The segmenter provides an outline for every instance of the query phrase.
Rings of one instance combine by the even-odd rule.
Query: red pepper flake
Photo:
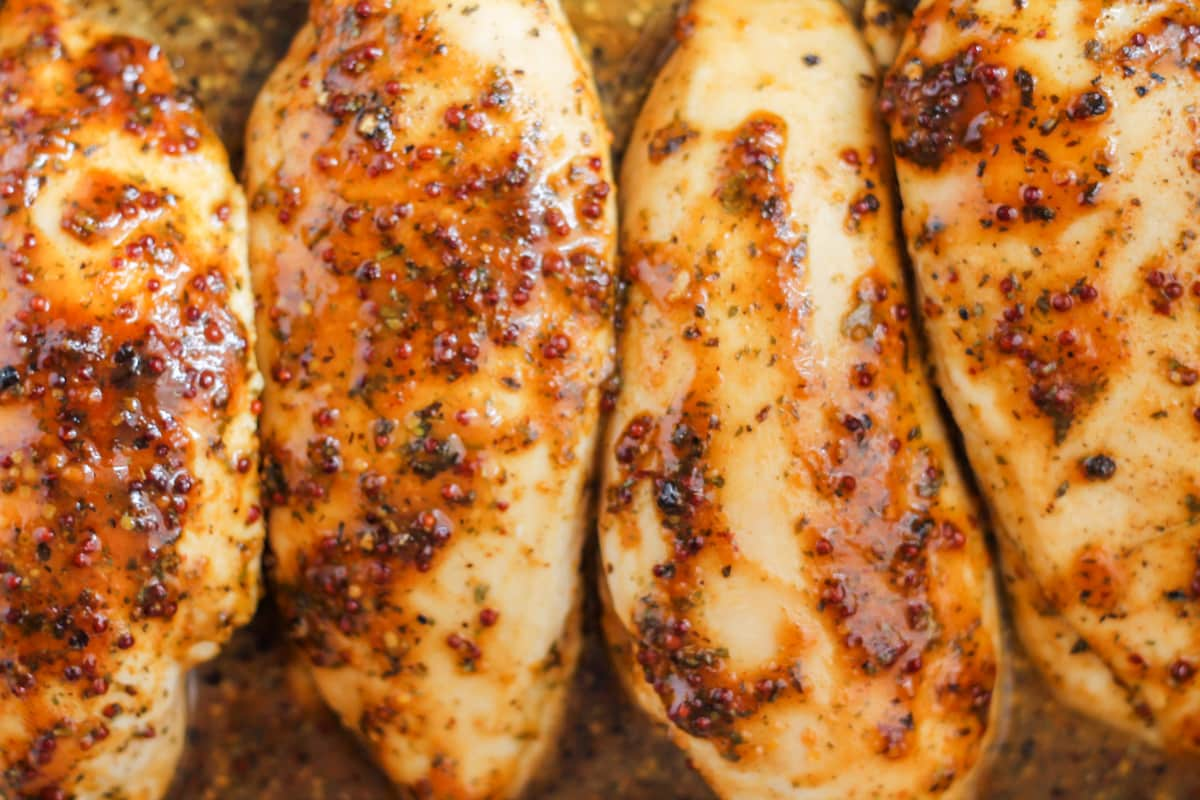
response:
[[[863,363],[855,365],[854,370],[854,383],[860,388],[866,389],[872,386],[875,378],[874,369],[870,364]]]
[[[1062,312],[1068,311],[1072,308],[1074,301],[1069,293],[1059,292],[1052,295],[1050,302],[1055,311]]]
[[[952,549],[958,549],[964,546],[966,542],[966,537],[960,528],[953,523],[948,521],[943,523],[942,528],[942,537],[946,543],[946,547]]]
[[[556,334],[551,336],[548,342],[543,348],[543,356],[547,359],[557,359],[562,357],[571,349],[571,342],[569,338],[563,334]]]
[[[859,218],[877,212],[880,207],[880,202],[874,193],[867,193],[861,198],[854,202],[851,207],[852,216]]]
[[[561,237],[568,235],[571,229],[570,225],[566,218],[560,210],[556,208],[550,208],[545,212],[544,217],[545,224],[556,234]]]
[[[480,610],[479,617],[480,624],[486,627],[491,627],[495,625],[499,618],[499,612],[491,607]]]
[[[446,637],[446,642],[449,647],[459,653],[466,661],[471,662],[479,659],[482,654],[477,645],[464,637],[457,633],[451,633]]]
[[[1077,120],[1084,120],[1102,116],[1108,112],[1109,108],[1108,98],[1100,91],[1088,91],[1076,98],[1068,108],[1067,114],[1070,119]]]
[[[1194,369],[1181,364],[1173,364],[1170,369],[1168,377],[1171,382],[1176,385],[1187,387],[1195,385],[1200,379],[1200,372]]]

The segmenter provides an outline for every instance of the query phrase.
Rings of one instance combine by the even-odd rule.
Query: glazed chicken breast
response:
[[[1030,653],[1066,703],[1168,748],[1200,750],[1200,479],[1195,462],[1200,449],[1200,275],[1193,246],[1199,188],[1200,13],[1188,6],[1128,2],[1024,4],[998,1],[921,3],[881,100],[891,122],[905,209],[904,220],[941,384],[966,440],[967,451],[994,513],[1019,630]]]
[[[886,141],[873,113],[876,84],[871,56],[842,7],[831,0],[697,0],[684,21],[681,45],[658,78],[635,129],[624,167],[622,257],[629,285],[619,349],[623,381],[604,455],[606,474],[600,532],[613,653],[641,705],[662,720],[718,794],[726,798],[899,798],[968,797],[991,732],[999,653],[997,612],[986,544],[974,503],[955,463],[921,359],[895,232]]]
[[[258,597],[261,531],[254,406],[261,383],[254,362],[245,206],[220,145],[154,45],[91,27],[51,0],[10,0],[0,4],[0,461],[0,797],[147,800],[163,796],[185,737],[185,672],[213,655],[234,627],[249,619]]]
[[[321,694],[396,783],[418,797],[501,798],[518,794],[553,738],[578,650],[579,563],[604,384],[612,374],[615,224],[608,137],[589,73],[557,3],[540,0],[357,2],[314,1],[309,21],[258,100],[248,135],[248,186],[252,194],[252,260],[260,311],[261,359],[268,374],[263,422],[275,584],[289,630],[310,664]]]
[[[866,40],[873,51],[878,63],[885,68],[891,65],[899,48],[900,43],[911,21],[912,14],[919,0],[865,0],[862,10],[862,27]]]

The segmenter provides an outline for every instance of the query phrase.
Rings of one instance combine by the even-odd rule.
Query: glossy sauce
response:
[[[1183,7],[1109,6],[1088,1],[1023,12],[1010,5],[924,3],[915,14],[912,38],[885,83],[881,106],[892,127],[901,179],[909,201],[905,222],[924,296],[936,367],[969,442],[971,459],[1005,549],[1017,622],[1033,655],[1060,685],[1063,700],[1179,751],[1200,749],[1194,600],[1200,596],[1195,535],[1196,359],[1191,216],[1174,197],[1194,197],[1197,185],[1194,104],[1200,25]],[[1088,670],[1098,678],[1092,697],[1080,677]],[[1128,629],[1153,615],[1144,638]]]
[[[0,545],[0,600],[4,733],[0,738],[0,796],[61,798],[95,778],[87,759],[104,760],[133,740],[180,741],[180,733],[166,728],[154,681],[160,674],[181,685],[178,666],[209,652],[252,613],[256,601],[261,517],[249,490],[258,483],[250,430],[257,379],[237,293],[242,279],[234,211],[242,203],[225,171],[225,190],[184,196],[171,170],[195,177],[197,152],[222,166],[195,98],[179,90],[159,46],[123,36],[80,37],[47,6],[13,5],[3,22],[19,31],[0,54],[0,218],[0,313],[5,325],[0,351],[0,418],[5,430],[0,472],[6,534]],[[235,520],[216,531],[209,509],[217,505]],[[129,152],[154,154],[131,169],[121,162]]]
[[[286,666],[276,612],[266,606],[253,629],[236,639],[230,653],[198,673],[189,749],[172,799],[329,798],[364,800],[391,796],[388,786],[315,699],[312,690]],[[1200,796],[1200,777],[1195,763],[1175,761],[1064,710],[1048,698],[1037,677],[1018,652],[1013,677],[1015,686],[985,797],[994,798],[1155,797],[1176,798]],[[559,800],[614,798],[677,800],[713,797],[684,761],[623,697],[610,669],[597,627],[598,601],[588,597],[586,654],[569,704],[570,733],[561,744],[559,757],[529,796]],[[231,147],[239,147],[247,106],[264,75],[288,44],[308,5],[298,0],[214,0],[201,10],[166,0],[109,0],[92,6],[121,6],[181,60],[183,72],[197,76],[201,96]],[[666,5],[648,0],[568,0],[566,5],[593,61],[619,145],[672,31]],[[1007,303],[1035,306],[1043,296],[1052,309],[1047,319],[1077,319],[1073,327],[1086,331],[1100,305],[1088,306],[1078,286],[1013,285]],[[981,356],[1010,363],[1014,371],[1028,369],[1019,347],[1012,353],[991,350]],[[876,287],[861,286],[860,293],[871,314],[890,315],[893,309],[877,301]],[[1022,197],[999,197],[1017,210],[1018,222],[1026,223]],[[1018,318],[1009,328],[1015,335],[1030,336],[1032,323]],[[1057,293],[1072,299],[1067,311],[1055,310]],[[686,131],[663,139],[668,149]],[[814,528],[813,547],[821,546]]]
[[[636,660],[674,725],[693,737],[710,739],[725,759],[747,761],[762,756],[763,719],[779,720],[825,698],[831,669],[815,653],[828,640],[837,669],[860,686],[898,686],[869,727],[860,732],[855,724],[874,713],[856,706],[852,720],[829,708],[811,733],[828,753],[862,736],[865,750],[901,760],[926,730],[918,722],[925,692],[935,685],[942,712],[966,754],[984,738],[997,668],[985,605],[959,601],[972,591],[946,589],[969,580],[959,570],[966,559],[981,558],[982,531],[955,475],[946,476],[939,457],[941,433],[922,434],[930,397],[914,390],[919,363],[909,355],[914,332],[909,308],[895,279],[878,269],[858,276],[838,325],[841,370],[828,367],[830,342],[812,331],[817,312],[809,289],[830,256],[822,249],[810,254],[809,234],[796,220],[811,210],[795,211],[785,166],[791,133],[784,118],[755,111],[730,131],[706,134],[718,148],[711,191],[683,193],[687,203],[716,196],[720,209],[672,231],[670,241],[640,241],[636,202],[626,235],[630,342],[669,342],[671,364],[684,365],[659,398],[650,390],[616,412],[624,427],[614,444],[618,476],[608,488],[605,523],[616,534],[601,533],[605,548],[644,547],[638,537],[655,533],[640,518],[636,497],[648,495],[667,538],[664,558],[651,567],[654,580],[625,603],[634,603],[629,632],[636,637]],[[769,468],[780,473],[779,489],[806,497],[794,528],[808,581],[795,585],[771,570],[793,552],[786,546],[769,558],[761,556],[763,529],[779,531],[774,522],[732,508],[745,488],[729,465],[750,462],[744,452],[755,435],[767,437],[767,449],[794,455]],[[787,608],[813,609],[823,635],[792,618],[777,618],[769,658],[740,654],[715,609],[746,584],[772,586]],[[849,147],[835,156],[850,188],[842,222],[850,232],[878,231],[882,166],[877,154]],[[689,158],[694,137],[677,118],[662,129],[642,134],[652,163]],[[760,405],[735,404],[721,388],[744,380],[740,368],[755,375]],[[740,339],[737,323],[750,318],[761,337]],[[626,353],[646,373],[654,357]],[[642,402],[655,409],[655,400],[668,404],[656,414],[638,413]],[[806,776],[822,772],[817,758]]]

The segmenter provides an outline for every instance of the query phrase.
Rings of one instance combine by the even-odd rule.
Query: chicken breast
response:
[[[890,118],[905,208],[904,223],[919,278],[939,376],[998,526],[1018,626],[1028,649],[1065,702],[1168,748],[1197,750],[1200,743],[1200,479],[1195,462],[1200,449],[1200,275],[1192,247],[1200,183],[1197,147],[1200,47],[1200,13],[1183,6],[1132,2],[1032,4],[991,1],[921,3],[881,101]]]
[[[636,127],[624,169],[622,256],[630,284],[619,351],[624,379],[607,448],[601,541],[615,655],[641,704],[663,721],[720,796],[728,798],[899,798],[968,796],[990,733],[999,651],[997,613],[984,534],[941,423],[912,326],[895,230],[885,140],[874,116],[874,63],[845,11],[832,0],[766,0],[750,5],[732,0],[696,0],[680,47],[657,80]]]
[[[862,11],[862,27],[867,41],[872,49],[879,64],[886,68],[893,62],[901,41],[911,21],[912,14],[920,0],[865,0]]]
[[[234,627],[249,619],[258,597],[262,522],[257,496],[258,452],[253,411],[261,381],[254,364],[245,203],[218,142],[154,45],[91,27],[51,0],[10,0],[0,5],[0,443],[0,797],[146,800],[163,796],[184,739],[186,707],[183,679],[190,666],[213,656]]]
[[[248,136],[248,185],[253,193],[252,258],[260,307],[262,359],[268,374],[264,414],[275,582],[290,631],[311,665],[321,693],[397,784],[424,798],[498,798],[516,795],[553,739],[578,649],[579,567],[603,386],[612,373],[615,215],[606,133],[592,81],[557,3],[540,0],[318,2],[306,26],[259,99]]]

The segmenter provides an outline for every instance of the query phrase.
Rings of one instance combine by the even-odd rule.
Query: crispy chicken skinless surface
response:
[[[620,343],[623,383],[607,443],[601,535],[609,634],[620,666],[640,703],[663,722],[719,795],[728,798],[882,798],[969,797],[990,735],[1001,645],[990,565],[977,510],[954,460],[918,348],[894,224],[886,140],[874,119],[875,63],[844,10],[831,0],[697,0],[683,23],[681,45],[657,80],[635,129],[624,167],[622,257],[629,284]]]
[[[259,306],[261,357],[267,377],[263,423],[275,582],[285,617],[326,701],[363,740],[397,786],[420,798],[505,798],[518,793],[553,742],[578,648],[579,564],[604,384],[612,375],[615,219],[608,138],[590,75],[557,3],[538,0],[316,2],[306,25],[261,95],[248,131],[248,191],[252,193],[252,260]]]
[[[262,523],[258,500],[258,453],[253,410],[261,382],[255,367],[244,198],[228,168],[226,155],[190,97],[181,90],[157,46],[82,23],[55,0],[0,1],[0,695],[0,798],[152,800],[164,794],[185,736],[184,676],[190,667],[213,656],[234,627],[249,619],[258,597]]]
[[[1200,11],[1185,3],[922,2],[884,89],[882,104],[891,124],[905,209],[904,224],[920,284],[939,380],[957,420],[998,529],[1017,626],[1030,653],[1066,703],[1170,749],[1200,751],[1200,498],[1200,278],[1195,247],[1200,186]]]

